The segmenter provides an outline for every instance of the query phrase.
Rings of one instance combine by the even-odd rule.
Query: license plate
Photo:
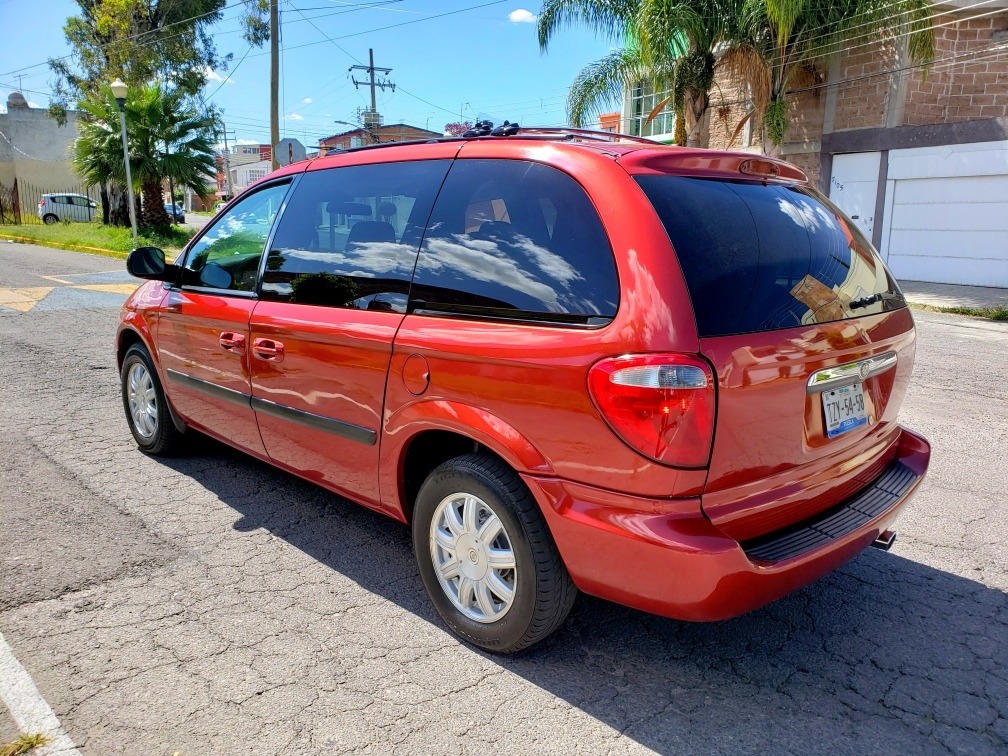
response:
[[[828,438],[833,438],[868,423],[862,384],[854,384],[823,392],[822,397],[826,427],[826,434]]]

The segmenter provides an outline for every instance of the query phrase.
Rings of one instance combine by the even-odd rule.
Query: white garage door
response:
[[[1008,287],[1008,142],[997,142],[891,151],[889,158],[885,221],[883,229],[881,250],[897,279],[1004,287]]]

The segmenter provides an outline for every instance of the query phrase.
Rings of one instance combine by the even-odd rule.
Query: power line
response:
[[[472,6],[399,23],[384,26],[339,36],[334,38],[340,40],[365,35],[413,24],[432,20],[462,13],[490,6],[498,5],[513,0],[494,0],[478,5]],[[310,42],[295,46],[289,47],[288,50],[293,50],[316,45],[322,44],[326,41],[333,41],[331,37],[326,40],[319,40],[314,42]]]
[[[253,46],[250,44],[248,48],[239,61],[234,67],[231,72],[226,75],[216,89],[210,94],[205,97],[201,97],[205,105],[206,100],[212,98],[230,79],[233,74],[236,73],[241,64],[245,59],[251,50]]]

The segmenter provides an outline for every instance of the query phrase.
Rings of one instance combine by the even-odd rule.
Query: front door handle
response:
[[[246,340],[244,335],[231,332],[222,332],[219,337],[219,341],[220,345],[224,350],[234,352],[238,354],[243,354],[245,350]]]
[[[281,342],[270,339],[262,338],[256,338],[253,342],[252,351],[257,358],[268,361],[279,362],[283,361],[284,355],[284,346]]]

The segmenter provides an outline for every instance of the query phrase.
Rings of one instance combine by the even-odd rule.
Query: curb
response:
[[[108,257],[113,257],[119,259],[125,259],[128,253],[120,251],[103,248],[92,247],[87,245],[36,239],[28,237],[23,237],[10,235],[0,232],[0,239],[17,243],[29,244],[68,251],[76,251],[93,253]]]

